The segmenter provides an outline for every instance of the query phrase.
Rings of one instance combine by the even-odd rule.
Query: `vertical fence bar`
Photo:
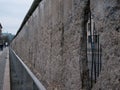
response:
[[[102,49],[100,44],[100,70],[101,72],[102,64],[102,59],[101,61],[102,53]]]
[[[99,66],[100,68],[100,62],[99,58],[100,60],[99,53],[100,55],[100,51],[99,48],[100,50],[99,43],[99,33],[97,39],[98,41],[98,46],[97,44],[98,48],[97,46],[98,50],[97,52],[98,54],[98,58],[97,56],[98,61],[98,65],[97,68],[98,66],[97,70],[98,70],[97,76],[99,76],[100,70]]]
[[[94,44],[93,49],[93,54],[94,66],[94,80],[96,83],[96,51],[95,47],[96,49],[95,42],[95,34],[94,29],[95,31],[95,27],[94,25],[93,32],[93,46]]]

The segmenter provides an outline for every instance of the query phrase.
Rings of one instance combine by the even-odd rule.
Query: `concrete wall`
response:
[[[119,90],[120,88],[120,1],[118,0],[92,0],[91,3],[91,8],[94,18],[95,23],[96,21],[96,28],[98,31],[100,35],[100,42],[102,45],[102,58],[103,62],[101,75],[100,75],[98,80],[93,90]]]
[[[43,0],[39,5],[17,36],[13,41],[11,45],[12,47],[15,51],[36,75],[43,83],[47,89],[48,90],[86,90],[87,86],[88,69],[87,65],[86,48],[86,22],[87,9],[89,9],[88,4],[88,0]],[[119,16],[120,10],[120,2],[117,0],[99,0],[101,1],[95,0],[91,0],[91,6],[92,14],[96,23],[96,31],[97,29],[100,35],[100,42],[102,46],[103,50],[102,55],[103,53],[102,61],[103,59],[103,66],[101,74],[93,88],[95,90],[108,90],[111,88],[112,90],[116,90],[120,89],[118,83],[120,83],[120,64],[119,59],[120,61],[120,54],[119,56],[120,50],[120,24],[119,26],[120,20],[120,14]],[[117,85],[117,89],[115,89],[116,87]]]
[[[84,20],[84,10],[85,6],[86,8],[87,0],[81,1],[83,0],[43,0],[39,5],[17,36],[13,41],[11,46],[15,51],[24,61],[36,74],[38,77],[43,83],[47,89],[48,90],[81,90],[82,88],[86,88],[84,84],[83,86],[81,80],[85,81],[87,79],[84,75],[87,69],[87,64],[85,60],[86,53],[86,47],[85,42],[83,39],[83,29],[82,24]],[[84,67],[83,69],[82,63],[84,63]]]

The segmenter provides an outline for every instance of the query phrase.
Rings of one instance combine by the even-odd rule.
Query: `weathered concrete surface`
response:
[[[120,1],[118,0],[92,0],[91,5],[92,13],[94,17],[94,19],[96,23],[96,28],[100,34],[100,42],[102,45],[102,49],[103,49],[102,53],[102,57],[103,63],[102,71],[98,80],[96,84],[93,89],[94,90],[120,90]]]
[[[83,90],[87,88],[87,79],[88,71],[86,55],[86,23],[87,19],[85,15],[89,13],[87,9],[89,9],[88,4],[88,0],[43,0],[29,19],[18,35],[13,41],[11,45],[12,47],[16,52],[33,71],[36,75],[43,83],[48,90]],[[96,28],[100,35],[100,43],[102,46],[102,59],[103,63],[102,72],[101,72],[97,82],[93,88],[93,90],[118,90],[120,89],[119,84],[120,86],[120,54],[119,56],[120,50],[120,24],[119,26],[120,20],[120,8],[120,4],[119,0],[89,0],[92,2],[90,3],[92,15],[95,22]]]
[[[40,4],[35,11],[16,38],[14,40],[11,45],[16,52],[24,61],[36,74],[41,81],[43,81],[43,83],[48,90],[80,90],[86,88],[85,84],[86,76],[85,78],[85,73],[87,70],[86,56],[86,49],[86,44],[83,38],[82,32],[84,30],[82,26],[84,19],[83,20],[84,14],[84,9],[86,6],[88,0],[59,0],[43,0]],[[83,86],[82,84],[82,80],[84,81]]]

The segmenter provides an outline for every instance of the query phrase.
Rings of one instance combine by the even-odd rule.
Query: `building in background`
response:
[[[2,32],[2,26],[0,22],[0,50],[3,50],[3,45]]]
[[[2,26],[0,22],[0,36],[1,38],[2,30]]]
[[[15,35],[13,35],[10,33],[2,33],[2,24],[0,22],[0,50],[4,50],[3,49],[4,46],[8,46],[12,40],[14,36]]]

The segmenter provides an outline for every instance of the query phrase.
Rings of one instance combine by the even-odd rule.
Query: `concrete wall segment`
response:
[[[23,60],[33,71],[43,83],[48,90],[86,90],[87,86],[87,73],[88,69],[87,65],[86,50],[87,49],[86,44],[86,38],[85,19],[85,9],[88,8],[88,0],[43,0],[39,5],[22,29],[21,31],[13,41],[11,46],[15,51]],[[119,59],[120,55],[119,54],[120,30],[120,25],[119,27],[120,19],[119,21],[120,15],[119,16],[120,10],[119,4],[120,4],[119,0],[91,0],[90,5],[93,18],[95,22],[96,30],[99,32],[100,36],[100,42],[102,46],[103,50],[102,54],[103,66],[101,74],[93,88],[93,90],[108,90],[110,89],[115,90],[119,90]]]

